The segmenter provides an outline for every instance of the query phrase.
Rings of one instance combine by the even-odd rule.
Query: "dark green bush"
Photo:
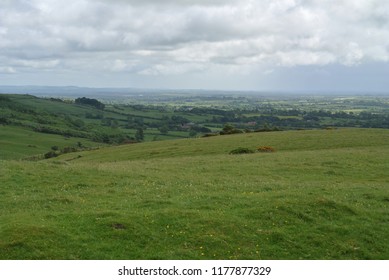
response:
[[[44,158],[47,159],[55,157],[59,156],[58,155],[55,151],[50,151],[44,154]]]
[[[253,153],[256,151],[246,148],[238,147],[240,148],[235,149],[229,152],[231,153],[228,154],[248,154]]]
[[[203,137],[209,137],[218,136],[218,134],[214,133],[207,133],[202,136]]]
[[[235,128],[231,125],[230,124],[226,124],[223,128],[221,132],[220,130],[220,135],[236,134],[243,133],[243,131]]]
[[[61,151],[62,154],[70,153],[75,152],[78,150],[74,147],[64,147]]]

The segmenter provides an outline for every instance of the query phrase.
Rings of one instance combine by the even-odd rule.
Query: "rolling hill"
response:
[[[288,131],[244,134],[132,144],[66,154],[53,159],[34,162],[10,160],[0,160],[0,259],[389,259],[389,245],[389,131],[384,129],[335,129],[328,130]],[[232,155],[231,150],[242,147],[254,150],[261,146],[272,146],[276,152]]]

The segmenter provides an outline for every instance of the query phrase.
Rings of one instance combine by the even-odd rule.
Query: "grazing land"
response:
[[[1,194],[0,199],[0,259],[389,259],[389,253],[389,140],[389,131],[384,129],[334,129],[328,130],[284,131],[227,135],[204,138],[161,141],[111,147],[65,154],[55,158],[36,162],[8,160],[0,161]],[[276,151],[234,155],[229,152],[239,147],[255,150],[263,146],[271,146]]]
[[[78,97],[72,99],[13,94],[0,94],[0,259],[389,259],[389,98],[384,96],[331,97],[264,97],[233,95],[203,95],[155,94],[124,96],[109,99]]]

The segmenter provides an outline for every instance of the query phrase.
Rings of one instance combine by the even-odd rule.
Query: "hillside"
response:
[[[60,135],[41,133],[21,127],[9,125],[11,126],[0,126],[0,160],[17,159],[40,159],[44,158],[44,154],[51,150],[51,147],[65,148],[66,147],[77,147],[79,146],[93,148],[99,146],[104,146],[104,144],[95,142],[84,138],[76,137],[65,137]]]
[[[0,191],[0,259],[389,259],[389,176],[389,131],[384,129],[335,129],[330,130],[291,131],[256,133],[133,144],[67,154],[53,159],[35,162],[4,160],[0,162],[0,179],[2,183]],[[230,155],[230,151],[239,147],[254,149],[259,146],[273,146],[276,152]]]
[[[83,156],[79,161],[100,161],[104,162],[130,160],[179,157],[188,156],[205,156],[226,155],[235,148],[240,147],[247,147],[251,149],[261,146],[273,146],[278,152],[299,151],[346,148],[369,147],[385,146],[389,144],[389,130],[383,129],[354,129],[313,130],[289,131],[250,133],[210,137],[195,139],[183,139],[179,141],[150,142],[133,145],[115,146],[93,152],[81,153],[76,153]],[[61,158],[62,159],[72,158],[75,154],[70,154]]]
[[[16,128],[20,128],[18,130],[9,134],[20,133],[22,128],[27,135],[33,132],[40,133],[43,140],[53,138],[50,136],[56,135],[57,139],[64,138],[68,139],[75,138],[73,142],[82,142],[86,146],[93,147],[100,146],[104,144],[120,144],[134,142],[170,139],[188,137],[188,132],[176,131],[169,131],[162,133],[155,127],[149,127],[151,122],[156,122],[161,121],[163,117],[167,118],[173,114],[166,113],[158,107],[149,112],[142,107],[124,107],[126,111],[122,108],[119,109],[112,105],[105,105],[94,99],[84,98],[91,101],[97,102],[98,106],[94,103],[81,103],[76,101],[84,99],[80,98],[75,100],[52,98],[40,98],[29,95],[7,94],[0,94],[0,126],[10,130]],[[144,135],[138,139],[136,135],[140,128]],[[15,142],[8,142],[9,145],[15,144],[17,147],[19,139],[15,138]],[[46,151],[50,151],[50,146],[46,146]],[[13,148],[6,146],[7,151]],[[64,141],[59,140],[60,144]],[[35,145],[33,142],[29,145]],[[5,132],[3,136],[7,136]]]
[[[39,98],[31,95],[11,94],[0,94],[0,159],[21,159],[27,157],[41,158],[48,153],[54,154],[51,147],[56,147],[58,151],[94,149],[101,146],[174,139],[201,137],[205,135],[222,133],[225,127],[234,128],[227,133],[239,133],[265,131],[346,127],[371,128],[389,128],[389,99],[385,97],[358,96],[354,97],[290,97],[274,96],[273,99],[257,96],[211,95],[159,94],[155,93],[151,95],[131,95],[125,100],[118,100],[111,96],[105,96],[105,102],[91,98],[81,97],[75,99]]]

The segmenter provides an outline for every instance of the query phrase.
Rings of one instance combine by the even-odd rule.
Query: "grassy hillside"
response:
[[[85,147],[89,147],[91,148],[99,146],[103,146],[103,144],[94,142],[84,138],[70,137],[65,137],[60,135],[41,133],[35,132],[21,127],[9,126],[0,126],[0,160],[17,159],[23,159],[38,155],[42,155],[50,151],[51,147],[56,146],[60,148],[69,147],[77,147],[80,142]]]
[[[314,130],[288,131],[253,133],[240,134],[201,138],[196,140],[190,139],[183,139],[179,141],[169,141],[145,143],[133,145],[117,146],[111,147],[94,152],[78,153],[84,156],[80,161],[114,161],[176,157],[187,156],[203,156],[226,155],[233,149],[239,147],[247,147],[253,149],[259,146],[273,146],[278,152],[315,150],[343,148],[370,147],[385,145],[389,144],[389,130],[383,129],[335,129],[331,130]],[[69,155],[62,158],[64,159],[75,155]]]
[[[0,161],[0,259],[389,259],[389,131],[381,129],[340,129],[334,130],[300,131],[257,133],[135,144],[101,149],[94,151],[68,154],[55,159],[37,162],[11,161]],[[265,145],[274,147],[277,152],[230,155],[230,151],[238,147],[254,148]]]
[[[150,116],[144,116],[145,111],[142,107],[138,109],[124,106],[118,109],[114,106],[108,104],[105,109],[100,109],[83,104],[78,104],[71,100],[65,100],[49,98],[40,98],[30,95],[0,94],[0,126],[1,130],[5,130],[9,127],[13,128],[17,127],[25,130],[24,134],[31,134],[31,132],[42,133],[41,137],[44,142],[54,138],[44,136],[51,135],[58,135],[57,139],[72,137],[82,139],[87,142],[95,142],[94,146],[98,146],[98,143],[111,144],[119,144],[138,141],[145,141],[170,139],[188,137],[188,132],[182,131],[169,131],[163,134],[155,127],[150,127],[148,123],[160,121],[164,113],[157,108],[150,112]],[[144,129],[144,135],[143,139],[136,139],[136,133],[139,128]],[[7,130],[1,134],[8,138]],[[6,149],[10,151],[14,148],[10,146]],[[8,146],[14,143],[9,141]],[[46,151],[50,149],[50,147],[46,147]],[[15,147],[16,151],[20,148]],[[125,112],[123,108],[127,109]]]
[[[31,95],[11,94],[0,94],[0,138],[2,149],[6,151],[0,159],[19,158],[25,150],[26,155],[32,155],[33,149],[20,148],[20,144],[25,145],[28,141],[24,135],[33,135],[42,140],[38,144],[28,143],[26,145],[41,147],[36,150],[38,154],[48,152],[52,146],[42,146],[56,139],[61,147],[64,138],[77,138],[76,142],[87,143],[88,147],[100,146],[101,143],[112,145],[138,142],[198,137],[206,134],[224,132],[225,127],[233,127],[228,133],[237,132],[267,131],[309,128],[349,127],[368,128],[389,128],[388,98],[359,97],[341,98],[329,97],[325,99],[319,98],[307,99],[291,98],[282,101],[276,95],[274,100],[259,97],[229,96],[189,96],[184,94],[177,96],[155,95],[128,99],[126,104],[112,99],[104,105],[96,99],[80,98],[73,100],[53,98],[39,98]],[[15,135],[20,133],[21,137],[14,137],[15,141],[7,141]]]

